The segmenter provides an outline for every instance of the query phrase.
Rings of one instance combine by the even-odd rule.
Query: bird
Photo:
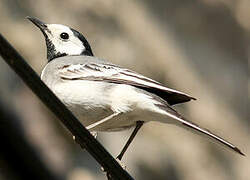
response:
[[[169,88],[158,82],[129,69],[111,63],[103,59],[94,56],[91,46],[85,37],[78,31],[70,27],[59,24],[51,24],[45,23],[34,17],[27,17],[30,21],[40,29],[44,36],[47,48],[47,58],[48,62],[42,71],[41,75],[41,79],[80,121],[96,138],[96,132],[102,132],[121,131],[130,128],[135,127],[125,145],[117,157],[120,161],[124,154],[137,133],[144,124],[150,121],[157,121],[162,123],[173,124],[208,138],[241,155],[244,155],[239,148],[226,140],[206,129],[188,120],[175,110],[172,106],[181,103],[185,103],[196,99],[188,94]]]

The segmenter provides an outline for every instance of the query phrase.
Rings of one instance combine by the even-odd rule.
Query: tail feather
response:
[[[193,123],[190,123],[190,122],[183,119],[178,120],[182,123],[182,125],[186,126],[187,128],[191,130],[196,131],[201,134],[207,136],[211,139],[216,141],[217,142],[239,154],[245,156],[245,154],[241,152],[239,148],[238,148],[234,145],[226,140],[216,135],[210,131],[206,129],[202,128],[197,125]]]
[[[224,139],[216,135],[208,130],[204,128],[202,128],[198,125],[194,123],[189,121],[182,117],[179,113],[169,106],[165,106],[164,110],[168,116],[178,121],[174,124],[176,124],[187,129],[193,131],[191,132],[197,133],[201,135],[204,135],[214,141],[239,154],[245,156],[245,154],[241,152],[241,150],[231,143]],[[160,107],[163,109],[163,106]]]

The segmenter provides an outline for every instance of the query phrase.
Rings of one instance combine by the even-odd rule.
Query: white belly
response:
[[[66,83],[62,82],[53,87],[54,92],[62,101],[79,119],[85,126],[87,126],[99,120],[100,120],[113,113],[108,105],[109,104],[107,96],[104,90],[106,86],[102,83],[86,81],[67,81]]]
[[[53,91],[62,101],[74,114],[85,126],[92,124],[105,118],[116,112],[122,112],[119,116],[113,118],[97,127],[92,129],[96,131],[113,131],[125,129],[135,125],[137,120],[144,121],[157,120],[153,119],[156,113],[152,113],[156,107],[151,97],[145,94],[136,92],[134,87],[127,85],[116,84],[99,82],[91,81],[75,80],[73,81],[67,81],[59,83],[55,86],[51,87]]]

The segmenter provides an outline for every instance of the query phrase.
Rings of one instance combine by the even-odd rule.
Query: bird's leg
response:
[[[118,112],[116,113],[114,113],[107,117],[101,120],[89,125],[90,126],[88,126],[85,128],[89,130],[96,127],[106,122],[116,116],[122,113]],[[90,133],[96,138],[97,136],[97,132],[93,131],[91,132]],[[73,135],[73,140],[79,144],[79,143],[78,139],[74,136]]]
[[[90,126],[88,126],[85,128],[89,130],[96,127],[106,122],[116,116],[122,113],[118,112],[115,112],[117,113],[114,113],[107,117],[101,120],[89,125]]]
[[[139,130],[142,126],[144,122],[145,121],[137,121],[136,124],[136,126],[129,138],[125,145],[120,153],[117,157],[117,159],[121,161],[122,158],[124,154],[133,140]]]

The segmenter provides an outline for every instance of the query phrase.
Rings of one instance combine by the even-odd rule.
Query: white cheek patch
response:
[[[54,38],[52,39],[52,43],[53,43],[55,47],[55,51],[59,53],[65,53],[69,55],[80,55],[85,49],[82,43],[81,42],[79,43],[75,43],[71,41],[68,41],[66,42],[56,38]]]
[[[51,33],[47,33],[48,38],[54,46],[56,52],[54,53],[59,53],[63,54],[64,53],[68,55],[80,55],[85,49],[85,48],[82,42],[78,38],[74,36],[73,32],[66,26],[57,24],[51,24],[49,25],[48,26],[48,30],[49,29]],[[63,40],[60,38],[60,34],[63,32],[68,33],[69,35],[69,39],[67,40]]]

